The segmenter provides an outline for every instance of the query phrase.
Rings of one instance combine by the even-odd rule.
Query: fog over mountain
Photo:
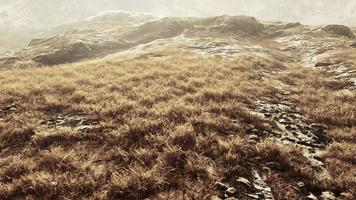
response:
[[[262,20],[298,21],[304,24],[334,24],[332,23],[351,25],[356,25],[356,0],[340,0],[336,2],[333,0],[318,0],[314,1],[306,0],[231,0],[221,0],[217,1],[213,0],[74,0],[0,0],[0,33],[0,51],[8,49],[12,49],[21,47],[34,37],[41,37],[40,33],[46,33],[46,30],[72,21],[83,20],[107,11],[124,11],[146,13],[162,16],[203,16],[226,15],[246,15],[253,16]]]
[[[233,15],[251,15],[262,19],[271,20],[298,21],[309,24],[320,24],[339,23],[351,25],[356,25],[356,21],[352,20],[356,17],[356,1],[352,0],[341,0],[337,1],[331,0],[318,0],[314,1],[306,0],[239,0],[221,0],[217,1],[211,0],[78,0],[74,1],[70,0],[64,0],[60,1],[54,0],[0,0],[0,15],[1,23],[7,22],[13,26],[21,25],[34,26],[54,26],[69,20],[74,20],[81,19],[109,10],[122,10],[143,12],[166,16],[177,15],[190,15],[199,16],[220,15],[224,14]]]

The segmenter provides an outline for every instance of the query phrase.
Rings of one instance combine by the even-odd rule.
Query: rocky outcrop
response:
[[[150,42],[156,39],[167,38],[173,37],[179,35],[189,28],[193,27],[193,23],[188,19],[182,18],[169,17],[161,20],[160,20],[149,22],[138,27],[134,30],[123,35],[122,37],[128,39],[128,40],[137,42],[141,43],[146,42]]]
[[[90,57],[93,55],[92,49],[89,46],[82,42],[77,42],[79,43],[73,43],[61,49],[57,49],[51,52],[45,53],[40,54],[34,57],[33,60],[41,64],[48,65],[53,65],[72,62],[82,59]]]
[[[353,39],[354,37],[355,39],[355,36],[350,28],[344,25],[327,25],[323,27],[322,28],[321,30],[326,32],[333,33],[339,35],[345,36]]]
[[[86,26],[75,29],[71,29],[62,34],[50,38],[40,39],[34,39],[29,43],[28,47],[13,54],[11,58],[0,56],[0,67],[6,67],[10,68],[14,66],[25,65],[31,64],[36,66],[45,65],[55,65],[79,61],[83,59],[95,58],[122,51],[138,45],[149,43],[158,39],[174,38],[188,31],[192,34],[196,33],[200,36],[205,34],[200,32],[197,27],[202,27],[206,28],[206,34],[213,35],[219,34],[228,35],[236,35],[241,34],[245,36],[258,34],[264,29],[264,25],[254,18],[245,16],[223,16],[207,18],[181,17],[169,17],[161,19],[155,19],[147,17],[126,15],[122,15],[118,14],[93,19],[92,23],[87,21]]]
[[[219,17],[214,17],[206,20],[208,23],[211,22],[210,26],[213,26],[222,32],[227,33],[236,33],[255,34],[259,33],[264,29],[264,25],[255,18],[254,17],[244,16],[217,16]]]

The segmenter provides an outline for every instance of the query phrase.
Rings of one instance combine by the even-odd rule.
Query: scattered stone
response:
[[[278,120],[279,122],[283,124],[287,124],[287,120],[282,118]]]
[[[326,192],[322,192],[321,198],[323,199],[321,200],[335,200],[336,198],[334,193],[329,191],[324,191]]]
[[[241,183],[249,187],[253,187],[252,186],[251,182],[247,179],[243,177],[239,177],[236,181],[239,183]]]
[[[216,195],[212,195],[214,196],[211,196],[210,200],[223,200],[221,198]]]
[[[226,191],[227,194],[232,195],[236,193],[238,191],[233,187],[229,187]]]
[[[257,199],[259,199],[259,196],[255,194],[250,194],[244,193],[244,195],[245,195],[252,198]]]
[[[226,200],[239,200],[237,198],[233,197],[229,197],[229,198],[224,199]]]
[[[47,119],[41,122],[42,125],[45,125],[51,128],[69,128],[75,131],[87,131],[92,129],[96,127],[99,123],[99,119],[97,116],[93,116],[87,115],[84,113],[78,113],[74,115],[72,114],[62,116],[62,115],[55,116],[49,119]]]
[[[222,190],[226,191],[229,187],[226,185],[220,182],[215,182],[214,184],[214,188],[219,189],[217,190]]]
[[[258,133],[258,129],[252,129],[251,132],[254,133]]]
[[[249,135],[249,140],[259,140],[259,137],[256,135]]]
[[[348,197],[352,197],[352,194],[346,192],[342,192],[341,194],[340,192],[340,196],[347,198]]]
[[[10,105],[6,105],[5,108],[2,109],[5,111],[9,111],[14,112],[12,111],[17,111],[18,109],[16,105],[17,104],[8,104]]]
[[[87,125],[82,125],[80,126],[75,128],[74,130],[79,131],[86,131],[91,129],[94,127]]]
[[[305,183],[301,182],[298,182],[297,185],[300,189],[301,188],[305,187]]]
[[[268,118],[272,117],[272,114],[268,113],[264,113],[264,115],[267,119]]]
[[[310,193],[307,197],[308,200],[318,200],[318,199],[314,194]]]
[[[354,43],[350,45],[350,47],[355,48],[356,48],[356,43]]]
[[[265,199],[266,200],[274,200],[274,196],[273,196],[271,188],[268,185],[261,177],[257,171],[253,169],[252,174],[254,178],[253,184],[254,188],[262,193]]]

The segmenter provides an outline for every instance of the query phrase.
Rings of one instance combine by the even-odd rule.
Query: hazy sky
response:
[[[167,16],[207,16],[228,14],[229,15],[250,15],[262,19],[269,20],[298,21],[307,24],[324,24],[337,23],[351,25],[356,25],[356,0],[0,0],[0,26],[5,25],[20,26],[24,25],[36,27],[37,26],[54,26],[66,21],[82,19],[89,17],[108,10],[124,10],[141,12]]]

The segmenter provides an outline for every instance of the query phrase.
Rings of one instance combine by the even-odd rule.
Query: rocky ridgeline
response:
[[[80,29],[74,29],[70,30],[65,33],[46,39],[36,39],[32,40],[27,48],[16,52],[8,52],[0,56],[0,68],[22,67],[48,65],[55,65],[74,62],[86,59],[101,57],[124,50],[159,39],[171,38],[176,37],[189,30],[190,34],[227,35],[241,34],[245,36],[258,34],[264,28],[263,24],[259,22],[253,17],[239,16],[225,16],[206,18],[185,18],[171,17],[162,19],[148,18],[142,18],[142,16],[132,16],[117,19],[114,14],[113,16],[95,20],[91,23],[87,21],[86,26],[80,26]],[[121,20],[127,23],[113,23]],[[98,28],[98,24],[102,24]]]
[[[185,32],[189,35],[196,38],[209,37],[235,37],[268,39],[275,37],[290,35],[307,32],[321,32],[353,38],[354,37],[350,29],[344,26],[338,25],[330,25],[311,30],[307,28],[299,23],[263,23],[252,17],[244,16],[222,16],[205,18],[171,17],[161,19],[145,15],[132,15],[128,13],[114,13],[114,14],[97,17],[90,21],[62,26],[56,29],[69,29],[65,33],[57,35],[53,37],[40,39],[34,39],[30,42],[28,47],[18,51],[0,54],[0,68],[27,67],[31,66],[54,65],[75,62],[85,59],[90,59],[107,56],[107,55],[124,51],[137,46],[161,39],[175,38]],[[192,48],[198,48],[208,54],[219,52],[222,57],[230,57],[237,52],[235,47],[229,44],[224,47],[211,45],[206,48],[200,46]],[[257,48],[252,50],[260,51]]]

